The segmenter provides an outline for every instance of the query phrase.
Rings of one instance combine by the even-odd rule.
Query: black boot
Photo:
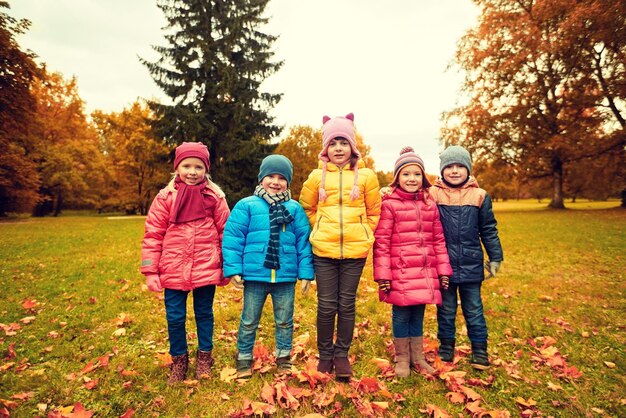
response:
[[[440,341],[439,351],[439,356],[442,361],[448,362],[452,362],[454,358],[455,344],[455,339],[451,339],[442,338]]]
[[[482,343],[472,343],[472,349],[471,366],[476,369],[480,370],[484,370],[488,369],[490,365],[488,357],[487,348],[487,343],[486,342]]]

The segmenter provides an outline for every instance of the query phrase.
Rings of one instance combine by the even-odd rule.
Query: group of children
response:
[[[149,291],[164,291],[171,359],[169,383],[185,380],[189,363],[185,324],[187,295],[192,291],[198,341],[196,378],[208,378],[213,362],[213,301],[216,287],[231,283],[243,291],[243,305],[238,332],[236,366],[239,379],[252,376],[254,343],[265,300],[271,294],[275,320],[276,366],[281,373],[291,370],[295,287],[298,279],[305,294],[315,278],[317,285],[317,324],[318,372],[333,373],[339,379],[349,379],[353,373],[348,354],[353,338],[357,289],[369,253],[373,246],[374,279],[378,284],[380,300],[392,304],[392,329],[395,352],[395,370],[398,377],[409,376],[411,368],[423,373],[434,373],[423,354],[423,319],[426,304],[437,304],[439,358],[450,363],[454,357],[457,297],[460,301],[472,347],[471,365],[479,369],[488,368],[487,331],[480,291],[486,268],[491,276],[497,273],[503,257],[490,198],[471,175],[472,164],[468,151],[459,146],[450,146],[441,153],[440,178],[431,186],[422,159],[409,147],[403,149],[394,167],[392,184],[381,192],[376,174],[365,166],[357,147],[353,113],[342,117],[323,117],[321,160],[303,185],[299,202],[292,200],[289,187],[293,173],[292,162],[282,155],[269,155],[262,161],[254,194],[238,202],[230,213],[223,191],[209,178],[209,151],[202,143],[184,143],[176,149],[173,180],[155,197],[146,221],[142,252],[142,269]],[[484,264],[483,245],[489,260]]]

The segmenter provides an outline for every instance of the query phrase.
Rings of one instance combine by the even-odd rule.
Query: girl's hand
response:
[[[449,287],[449,277],[447,276],[441,276],[442,277],[439,277],[441,289],[447,290]]]
[[[309,280],[301,280],[301,285],[302,295],[306,295],[307,291],[308,292],[311,285],[311,281]]]
[[[231,282],[235,288],[239,290],[243,290],[244,286],[244,282],[243,278],[239,275],[235,275],[230,277]]]
[[[159,275],[149,275],[147,276],[146,277],[146,285],[150,291],[155,292],[160,292],[163,290],[161,285],[160,283],[160,279]]]
[[[388,293],[391,289],[391,284],[389,280],[380,280],[376,283],[378,283],[379,290],[384,291],[382,292]]]

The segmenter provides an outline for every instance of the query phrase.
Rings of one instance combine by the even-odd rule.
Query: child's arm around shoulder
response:
[[[310,226],[315,224],[317,208],[319,199],[319,189],[321,178],[321,170],[315,169],[310,174],[306,181],[304,182],[300,193],[299,202],[308,218]]]
[[[369,172],[366,178],[365,189],[365,195],[364,197],[366,209],[368,223],[372,231],[376,230],[381,212],[381,197],[379,191],[380,191],[378,179],[373,170],[368,170]]]
[[[311,228],[307,217],[302,207],[298,202],[294,202],[294,226],[296,238],[296,245],[298,264],[298,278],[305,280],[314,280],[314,275],[313,258],[311,245],[309,239]]]
[[[223,235],[222,249],[224,264],[224,277],[231,277],[235,275],[242,275],[243,271],[243,256],[250,219],[249,203],[244,199],[236,204],[226,222]]]

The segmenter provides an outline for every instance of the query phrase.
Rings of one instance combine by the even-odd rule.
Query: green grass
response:
[[[161,357],[168,349],[165,315],[161,296],[142,290],[143,279],[138,270],[144,219],[112,219],[85,215],[54,218],[22,218],[0,223],[0,404],[14,417],[44,416],[57,409],[68,414],[77,401],[98,416],[120,416],[132,407],[136,416],[237,416],[245,400],[262,402],[261,389],[276,382],[273,369],[244,383],[220,381],[220,371],[233,366],[235,339],[241,305],[241,293],[230,286],[218,289],[215,304],[215,366],[212,381],[168,387]],[[484,283],[483,292],[490,334],[490,355],[494,365],[489,372],[471,371],[462,346],[468,344],[462,318],[458,317],[460,354],[456,370],[468,372],[465,378],[493,379],[491,386],[470,386],[484,398],[480,405],[490,410],[506,410],[516,417],[522,410],[516,398],[536,401],[532,416],[626,416],[625,287],[626,210],[601,209],[606,202],[590,204],[600,210],[579,209],[560,211],[541,210],[530,203],[496,202],[495,207],[506,258],[499,276]],[[318,393],[344,390],[334,397],[343,410],[335,416],[358,416],[355,400],[390,402],[385,416],[421,416],[430,403],[454,415],[472,416],[462,405],[447,401],[448,390],[443,379],[427,380],[417,374],[400,381],[383,377],[373,358],[390,359],[390,307],[378,302],[369,263],[359,290],[357,310],[358,335],[353,344],[356,378],[375,377],[396,397],[390,400],[383,392],[366,393],[332,381],[301,397],[298,411],[278,407],[275,416],[303,416],[316,411],[328,417],[336,405],[315,406]],[[303,298],[297,288],[296,335],[310,334],[305,353],[298,356],[296,366],[302,370],[306,357],[315,357],[315,291]],[[569,367],[577,367],[582,377],[558,376],[559,370],[533,358],[539,352],[528,343],[535,340],[540,347],[547,336],[556,339],[554,345]],[[273,323],[268,302],[257,341],[273,351]],[[425,323],[426,337],[433,339],[436,333],[435,308],[428,306]],[[82,373],[87,363],[110,354],[109,366]],[[196,350],[195,327],[191,318],[188,322],[191,350]],[[287,386],[305,389],[311,387],[291,377]],[[87,379],[99,379],[96,387],[90,390],[84,387]],[[560,386],[560,390],[549,390],[548,383]],[[124,327],[125,335],[114,333]],[[121,314],[127,315],[119,326]]]

